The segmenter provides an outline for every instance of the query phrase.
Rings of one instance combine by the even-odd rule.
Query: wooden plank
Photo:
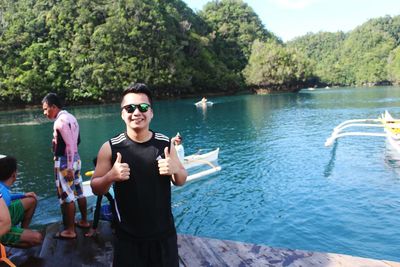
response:
[[[206,243],[207,239],[193,238],[184,238],[189,236],[182,237],[178,234],[178,247],[180,260],[184,266],[196,266],[192,264],[195,263],[199,266],[227,266],[213,249],[214,248]]]
[[[108,222],[100,221],[98,228],[99,234],[94,237],[85,237],[84,235],[89,229],[76,228],[77,238],[72,240],[63,240],[52,238],[56,233],[62,229],[61,223],[50,224],[46,227],[44,240],[42,246],[35,247],[30,249],[23,249],[11,248],[7,251],[11,254],[9,257],[12,262],[18,266],[41,267],[62,267],[79,266],[83,267],[90,266],[100,266],[98,267],[112,266],[112,259],[113,253],[112,240],[113,236]]]
[[[400,263],[388,261],[364,258],[338,254],[286,249],[233,241],[197,237],[189,235],[178,235],[178,242],[180,265],[189,267],[198,266],[222,266],[250,266],[301,267],[323,266],[327,267],[340,266],[363,267],[400,267]],[[113,249],[112,245],[113,235],[108,222],[100,221],[98,229],[99,233],[96,237],[84,237],[85,229],[77,228],[77,239],[71,240],[61,240],[53,238],[54,234],[62,228],[60,222],[46,226],[44,242],[41,246],[29,249],[8,249],[10,259],[19,267],[65,267],[112,266]],[[0,262],[0,267],[6,266]]]
[[[336,266],[367,267],[400,267],[400,263],[395,262],[372,259],[357,257],[346,255],[329,253],[313,252],[280,248],[274,248],[266,246],[231,241],[206,238],[201,238],[188,235],[179,235],[178,238],[180,259],[183,266],[262,266],[289,267],[320,266],[327,266],[331,267]]]
[[[61,229],[60,225],[55,224],[51,225],[47,228],[47,233],[44,241],[42,247],[40,258],[44,258],[48,262],[48,266],[57,266],[61,258],[64,266],[110,266],[110,262],[112,261],[112,236],[110,228],[107,227],[107,223],[100,224],[98,229],[101,234],[100,234],[92,238],[85,237],[84,233],[88,230],[77,228],[77,239],[71,240],[62,240],[53,238],[54,234]]]

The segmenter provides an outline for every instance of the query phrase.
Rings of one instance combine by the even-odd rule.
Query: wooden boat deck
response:
[[[365,267],[400,267],[400,263],[390,261],[370,259],[338,254],[313,252],[298,250],[276,248],[260,245],[198,237],[187,235],[178,235],[178,241],[180,261],[180,266],[194,267],[199,266],[275,266],[279,267],[288,266],[292,267],[307,266],[323,266],[327,267],[338,266]],[[53,239],[54,234],[62,227],[59,223],[49,225],[45,230],[46,235],[42,246],[25,250],[13,248],[8,248],[9,259],[20,267],[64,267],[112,266],[112,256],[113,252],[112,243],[113,235],[108,223],[101,221],[98,229],[100,233],[96,237],[90,238],[84,237],[85,229],[77,229],[78,239],[70,240]],[[8,266],[0,262],[0,267]]]

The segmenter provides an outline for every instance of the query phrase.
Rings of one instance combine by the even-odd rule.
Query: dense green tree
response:
[[[342,70],[345,75],[344,83],[349,85],[354,84],[362,85],[363,84],[376,84],[387,80],[386,64],[390,51],[395,48],[396,41],[390,33],[386,29],[389,27],[385,24],[390,23],[391,17],[385,17],[383,18],[373,19],[367,22],[350,32],[344,43],[342,48],[339,62],[342,66]],[[400,28],[396,30],[400,32]]]
[[[392,51],[389,57],[388,62],[388,67],[387,65],[388,70],[389,80],[393,83],[399,85],[400,83],[400,46],[397,47],[397,48]]]
[[[53,91],[74,102],[103,101],[117,98],[120,92],[128,83],[142,81],[150,85],[158,96],[165,96],[211,92],[234,92],[245,86],[244,73],[249,86],[267,86],[275,90],[295,90],[313,77],[314,82],[345,85],[360,84],[377,84],[387,81],[399,83],[399,56],[398,48],[400,44],[400,16],[372,19],[348,33],[326,33],[308,34],[284,45],[279,39],[265,29],[256,13],[241,0],[214,0],[207,4],[197,15],[181,0],[162,1],[158,0],[2,0],[0,4],[0,103],[30,104],[39,102],[45,93]]]
[[[199,14],[206,21],[210,28],[210,35],[212,36],[214,49],[222,61],[226,63],[229,69],[233,70],[238,73],[242,71],[246,65],[250,54],[253,41],[257,39],[265,41],[274,36],[266,30],[258,16],[250,6],[241,0],[214,0],[205,5],[204,9]]]
[[[387,66],[389,55],[400,42],[400,16],[392,17],[386,16],[380,18],[372,19],[363,24],[346,34],[340,32],[336,33],[324,33],[310,34],[296,39],[288,43],[288,46],[294,47],[307,54],[312,61],[314,68],[314,75],[318,77],[320,82],[335,85],[374,85],[384,83],[390,80]]]
[[[293,49],[288,48],[274,41],[264,42],[257,40],[253,43],[252,52],[247,66],[244,70],[244,75],[248,84],[261,88],[271,90],[285,90],[296,91],[302,88],[310,76],[311,72],[309,66],[309,62],[303,54]]]
[[[2,33],[0,37],[0,96],[1,100],[6,99],[13,101],[20,99],[23,101],[29,102],[33,100],[34,96],[32,92],[40,83],[42,78],[40,72],[43,71],[42,66],[36,60],[43,55],[43,46],[39,45],[35,47],[30,47],[32,43],[38,36],[41,37],[46,34],[44,33],[43,13],[38,13],[34,7],[34,1],[26,0],[23,1],[4,1],[5,9],[2,16],[3,21]],[[42,55],[29,55],[29,53],[24,53],[24,50],[29,51],[36,51]],[[31,64],[35,64],[34,69],[31,69]]]
[[[143,81],[155,88],[158,95],[173,95],[206,91],[227,90],[237,90],[241,84],[240,77],[227,67],[223,61],[216,56],[208,32],[208,25],[180,0],[163,1],[155,0],[123,0],[112,2],[101,0],[57,0],[22,0],[16,1],[6,0],[0,7],[1,12],[0,59],[0,102],[29,103],[38,102],[47,91],[55,91],[69,100],[80,101],[99,101],[117,97],[117,93],[130,82]]]
[[[301,37],[299,37],[287,43],[288,47],[295,49],[306,55],[310,60],[310,66],[314,74],[322,83],[333,84],[340,84],[341,79],[341,66],[339,63],[340,54],[346,35],[342,32],[331,33],[327,32],[319,32],[315,34],[309,33]]]
[[[76,18],[74,26],[74,31],[75,33],[71,41],[71,45],[69,50],[71,71],[71,79],[68,83],[70,87],[71,98],[75,100],[77,99],[98,100],[102,99],[103,94],[103,90],[96,82],[93,75],[94,71],[94,65],[95,57],[93,50],[92,36],[96,28],[100,25],[104,24],[108,15],[107,1],[101,0],[80,0],[76,2]]]

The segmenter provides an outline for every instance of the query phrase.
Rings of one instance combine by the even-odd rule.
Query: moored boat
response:
[[[199,101],[194,104],[197,107],[201,107],[206,108],[204,107],[212,106],[214,103],[211,101],[204,99],[203,99]]]
[[[202,165],[207,164],[210,162],[216,161],[218,158],[219,152],[219,148],[216,149],[207,153],[201,154],[195,154],[187,156],[184,157],[184,161],[183,164],[186,170],[194,167]]]
[[[332,133],[330,137],[325,141],[325,146],[329,146],[333,144],[337,139],[347,136],[373,136],[386,137],[388,141],[396,151],[400,153],[400,119],[394,119],[391,114],[386,110],[379,118],[375,119],[360,119],[348,120],[343,122],[334,128]],[[345,131],[346,129],[353,128],[358,128],[356,127],[373,128],[384,128],[384,132],[358,131]]]
[[[190,174],[187,178],[187,181],[191,181],[210,174],[221,170],[221,166],[216,165],[215,162],[218,158],[219,152],[219,148],[206,153],[200,154],[194,154],[184,157],[184,161],[183,163],[184,167],[188,170],[197,167],[203,166],[207,167],[200,170]],[[87,197],[94,195],[91,189],[90,180],[83,182],[83,194]],[[93,175],[93,171],[89,171],[84,174],[87,176]],[[111,186],[110,191],[113,195],[113,190]]]

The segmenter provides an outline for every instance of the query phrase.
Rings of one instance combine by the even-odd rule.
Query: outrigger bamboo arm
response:
[[[336,139],[346,136],[374,136],[385,137],[389,136],[385,133],[377,133],[359,132],[348,132],[344,133],[337,133],[332,134],[332,136],[327,139],[325,143],[325,146],[331,146]]]
[[[363,132],[341,132],[345,129],[352,127],[377,127],[382,128],[386,126],[382,123],[382,119],[355,119],[353,120],[348,120],[341,123],[333,129],[333,131],[330,137],[326,140],[325,145],[325,146],[329,146],[333,144],[333,142],[339,138],[347,136],[371,136],[388,137],[387,133],[383,133]]]

